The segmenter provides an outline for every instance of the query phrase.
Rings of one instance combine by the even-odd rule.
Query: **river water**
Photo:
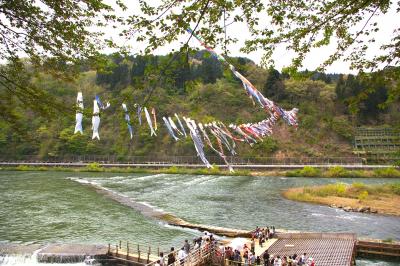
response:
[[[354,232],[363,237],[400,240],[400,217],[345,212],[327,207],[290,201],[282,198],[280,194],[281,190],[292,187],[340,182],[349,183],[355,182],[374,183],[399,182],[399,179],[351,179],[329,178],[303,178],[228,176],[145,174],[90,173],[54,172],[0,172],[0,242],[26,243],[77,243],[100,244],[116,243],[119,239],[133,243],[146,243],[166,249],[171,246],[180,246],[184,239],[191,239],[200,233],[194,230],[184,229],[168,226],[161,222],[148,218],[133,210],[99,194],[89,186],[81,184],[90,182],[177,216],[191,222],[241,229],[252,229],[258,226],[274,225],[278,228],[306,231],[339,232]],[[368,260],[360,260],[357,265],[396,265]]]

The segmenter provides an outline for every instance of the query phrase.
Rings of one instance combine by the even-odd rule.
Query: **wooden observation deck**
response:
[[[306,253],[314,259],[317,266],[347,266],[354,265],[356,252],[356,235],[348,233],[286,233],[284,234],[278,234],[278,240],[268,248],[268,253],[271,255],[290,256],[296,254],[300,256],[301,254]]]

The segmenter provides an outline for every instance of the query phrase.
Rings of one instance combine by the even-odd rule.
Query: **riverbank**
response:
[[[400,183],[377,185],[366,185],[362,183],[353,183],[351,186],[343,183],[337,183],[320,186],[314,186],[298,188],[290,188],[281,193],[286,198],[292,200],[327,205],[336,208],[342,208],[346,211],[373,213],[377,213],[391,215],[400,216],[400,210],[398,207],[400,204]]]
[[[198,168],[178,167],[174,166],[161,168],[148,166],[146,168],[142,167],[105,167],[98,163],[90,163],[85,166],[81,167],[49,166],[20,165],[18,166],[6,166],[0,167],[0,171],[51,171],[74,172],[99,172],[122,173],[138,173],[159,174],[163,173],[168,174],[180,174],[203,175],[243,176],[267,176],[274,177],[278,176],[293,177],[315,177],[338,178],[400,178],[400,170],[394,167],[380,168],[370,168],[362,170],[350,170],[340,166],[335,166],[323,168],[318,168],[311,166],[299,167],[299,169],[291,170],[283,170],[279,169],[263,170],[235,169],[235,172],[229,172],[228,170],[219,168],[217,165],[210,169],[206,168]]]

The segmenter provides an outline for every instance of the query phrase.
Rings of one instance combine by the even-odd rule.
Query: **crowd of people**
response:
[[[282,257],[278,255],[272,256],[266,252],[264,252],[262,256],[263,256],[263,265],[266,266],[302,266],[300,265],[309,266],[315,266],[315,262],[313,258],[312,257],[308,257],[306,253],[303,253],[303,255],[299,256],[295,254],[291,256],[282,256]]]
[[[202,248],[203,251],[206,252],[216,244],[216,241],[212,234],[205,233],[202,237],[196,238],[193,241],[193,245],[191,246],[188,240],[185,240],[184,244],[179,250],[176,255],[175,247],[171,247],[170,251],[166,257],[163,252],[160,251],[159,258],[153,266],[163,266],[174,265],[178,260],[180,265],[184,265],[185,261],[190,253],[198,249]]]
[[[251,243],[250,244],[250,249],[247,244],[244,244],[243,247],[234,249],[228,246],[224,248],[225,259],[229,262],[230,265],[245,266],[255,265],[274,266],[315,266],[315,262],[312,257],[308,257],[306,253],[300,256],[296,254],[289,256],[271,255],[266,251],[262,253],[261,257],[255,255],[255,240],[257,239],[261,248],[263,245],[269,239],[274,237],[276,233],[275,227],[274,226],[263,228],[259,228],[258,225],[252,233]]]
[[[275,226],[263,228],[256,227],[252,234],[251,241],[249,247],[246,243],[241,247],[233,248],[229,246],[221,246],[220,250],[216,250],[217,254],[224,258],[227,262],[228,265],[237,266],[249,266],[253,265],[276,266],[315,266],[315,261],[305,253],[299,256],[296,253],[290,256],[270,255],[267,250],[260,255],[262,256],[256,256],[255,251],[256,239],[262,248],[264,243],[275,236],[276,233]],[[200,249],[204,252],[206,252],[217,245],[217,242],[213,236],[213,235],[206,232],[203,236],[194,239],[192,245],[191,245],[187,239],[177,253],[173,247],[171,247],[170,252],[166,255],[162,252],[158,255],[160,256],[154,266],[166,266],[179,264],[180,265],[184,265],[187,258],[190,253]]]

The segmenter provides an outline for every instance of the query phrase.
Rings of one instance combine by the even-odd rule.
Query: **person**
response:
[[[241,261],[242,263],[242,257],[239,250],[238,252],[237,250],[238,254],[238,266],[241,266],[242,265]]]
[[[232,261],[233,259],[233,253],[232,248],[228,246],[225,250],[225,257],[228,261]]]
[[[157,260],[155,264],[153,265],[156,266],[160,266],[160,260]]]
[[[184,247],[183,247],[179,250],[178,254],[178,258],[180,262],[180,265],[184,265],[184,259],[185,259],[187,254],[184,249]]]
[[[307,265],[311,266],[315,266],[315,262],[313,258],[311,257],[309,257],[307,261]]]
[[[250,265],[254,265],[255,263],[256,258],[254,254],[255,253],[250,252],[249,257],[249,263]]]
[[[270,256],[266,250],[263,254],[264,266],[270,266],[269,260]]]
[[[159,257],[160,255],[159,262],[160,266],[164,266],[165,263],[164,258],[164,253],[162,252],[160,252]]]
[[[195,239],[194,241],[194,245],[193,249],[195,250],[199,248],[200,246],[198,239]]]
[[[304,265],[305,264],[307,259],[306,258],[306,253],[302,254],[304,255],[301,255],[299,262],[299,265]]]
[[[168,255],[167,265],[171,265],[172,264],[176,261],[175,256],[174,247],[171,247],[170,253]]]
[[[254,253],[255,253],[255,242],[254,238],[252,238],[251,243],[251,252]]]
[[[234,252],[233,257],[233,261],[238,262],[239,262],[240,251],[239,253],[237,249],[235,249]]]
[[[261,260],[259,256],[257,256],[256,261],[256,265],[261,265]]]
[[[279,255],[278,255],[275,260],[274,262],[274,266],[282,266],[282,260]]]
[[[184,250],[187,256],[189,254],[190,250],[190,245],[187,239],[186,238],[184,245]]]
[[[292,256],[289,256],[287,260],[287,265],[289,266],[293,266],[293,261]]]
[[[249,256],[248,251],[245,251],[243,256],[244,260],[244,265],[247,266],[249,265]]]

